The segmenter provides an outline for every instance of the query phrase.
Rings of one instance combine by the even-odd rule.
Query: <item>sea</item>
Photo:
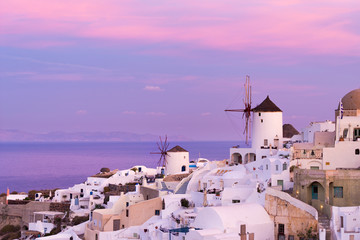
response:
[[[144,165],[148,167],[156,168],[160,155],[150,153],[159,151],[155,142],[70,142],[62,143],[44,142],[30,143],[26,143],[0,143],[0,193],[6,192],[8,187],[11,191],[23,192],[27,192],[31,190],[36,190],[62,188],[67,188],[79,183],[85,182],[87,177],[97,173],[104,167],[121,170],[130,168],[136,165]],[[190,156],[190,160],[196,160],[199,156],[211,160],[221,160],[229,158],[229,148],[240,143],[235,141],[225,141],[221,142],[207,141],[200,142],[192,141],[190,142],[171,142],[171,147],[178,145],[189,151]]]

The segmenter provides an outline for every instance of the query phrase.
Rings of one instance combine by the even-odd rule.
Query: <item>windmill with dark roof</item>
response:
[[[269,155],[270,156],[280,148],[282,147],[283,138],[282,115],[282,111],[275,103],[270,100],[268,95],[263,102],[253,108],[251,106],[251,88],[248,77],[245,85],[246,93],[244,100],[245,108],[243,109],[234,109],[226,110],[224,111],[243,112],[243,117],[245,120],[245,128],[244,132],[246,135],[246,144],[251,134],[251,147],[245,147],[241,148],[237,147],[230,149],[231,163],[238,164],[244,164],[255,161],[259,157],[264,158]]]
[[[158,161],[158,166],[162,167],[166,167],[167,163],[166,156],[168,155],[167,152],[169,145],[169,143],[167,141],[167,135],[165,135],[164,143],[162,140],[161,136],[159,136],[159,142],[157,142],[157,146],[159,150],[159,152],[152,152],[149,154],[160,154],[160,157]]]
[[[158,161],[158,166],[161,167],[162,173],[162,174],[167,175],[169,175],[181,173],[188,173],[189,171],[189,152],[183,148],[177,145],[169,150],[168,151],[169,145],[167,141],[167,137],[165,134],[165,138],[163,143],[161,136],[160,138],[159,136],[159,142],[157,142],[157,146],[159,150],[159,152],[152,152],[149,154],[160,154],[160,158]]]

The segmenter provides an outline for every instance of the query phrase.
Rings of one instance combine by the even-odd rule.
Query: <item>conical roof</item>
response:
[[[188,152],[188,151],[181,147],[177,145],[177,146],[174,147],[167,151],[168,152]]]
[[[267,98],[260,104],[256,107],[252,109],[252,111],[257,112],[282,112],[282,110],[278,107],[270,100],[269,96],[267,96]]]
[[[294,136],[295,135],[299,134],[299,132],[292,126],[294,125],[288,124],[284,124],[283,127],[283,137],[286,138],[290,138]]]

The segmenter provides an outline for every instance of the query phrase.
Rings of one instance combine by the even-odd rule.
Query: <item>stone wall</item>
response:
[[[274,222],[275,228],[274,234],[276,239],[278,239],[279,225],[282,224],[284,225],[285,240],[290,235],[294,236],[294,239],[298,239],[297,234],[301,232],[305,232],[307,230],[311,227],[317,232],[318,227],[317,214],[316,210],[312,207],[303,203],[305,207],[302,207],[299,200],[293,198],[289,195],[285,193],[278,191],[281,194],[274,194],[274,189],[271,193],[267,192],[265,199],[265,209],[268,213]]]
[[[51,202],[50,205],[50,211],[65,212],[69,211],[70,209],[70,204],[68,203],[61,203]]]
[[[12,205],[0,204],[0,228],[7,224],[24,226],[23,225],[29,226],[28,225],[31,220],[32,222],[33,215],[34,212],[43,211],[49,211],[50,209],[50,203],[40,202],[36,202],[32,201],[25,205],[15,204],[17,205]]]

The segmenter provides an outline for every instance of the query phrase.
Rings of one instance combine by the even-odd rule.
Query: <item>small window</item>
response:
[[[268,164],[266,164],[266,170],[268,170]]]
[[[262,156],[262,159],[266,158],[266,156]]]
[[[294,235],[289,235],[288,238],[288,240],[295,240]]]
[[[183,172],[186,171],[186,166],[184,164],[181,168],[182,173]]]
[[[276,166],[276,171],[280,170],[279,169],[279,166],[277,164]]]
[[[126,207],[130,206],[129,205],[129,202],[126,202]]]
[[[117,231],[120,230],[120,219],[117,219],[113,220],[113,231]]]
[[[311,153],[312,156],[316,155],[315,154],[314,150],[312,150]]]
[[[359,149],[355,149],[355,155],[359,155],[360,154],[360,150]]]
[[[287,168],[287,164],[285,163],[283,163],[283,170],[286,170]]]
[[[261,113],[259,112],[258,116],[261,116]]]
[[[264,139],[264,146],[268,146],[268,139]]]
[[[240,203],[240,200],[238,199],[234,199],[233,198],[232,203]]]
[[[130,210],[126,209],[126,217],[129,217],[129,211]]]
[[[360,128],[355,128],[353,132],[354,133],[353,136],[353,140],[356,141],[360,138]]]
[[[319,166],[310,166],[310,169],[313,170],[319,170]]]
[[[343,187],[334,187],[334,198],[343,198]]]
[[[155,215],[160,215],[160,210],[155,210]]]
[[[285,233],[285,231],[284,224],[279,224],[278,231],[279,235],[284,235]]]
[[[343,138],[347,138],[348,132],[348,128],[345,128],[343,131]]]
[[[263,119],[261,119],[261,123],[263,123]]]

